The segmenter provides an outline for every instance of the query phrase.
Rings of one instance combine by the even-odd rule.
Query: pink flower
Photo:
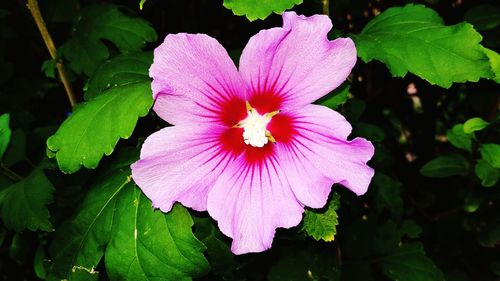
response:
[[[208,212],[217,222],[222,232],[233,239],[231,250],[236,254],[262,251],[270,248],[277,227],[290,228],[300,223],[305,206],[320,208],[324,206],[334,183],[340,183],[359,195],[365,193],[374,172],[366,163],[373,156],[374,148],[369,141],[359,138],[347,141],[352,126],[338,113],[323,106],[310,104],[339,86],[348,76],[356,61],[356,51],[352,40],[345,38],[329,41],[326,36],[332,25],[328,16],[318,15],[310,17],[299,16],[293,12],[283,13],[283,27],[261,31],[250,39],[241,56],[239,72],[225,50],[215,39],[203,34],[182,34],[168,35],[165,40],[155,51],[150,73],[155,104],[154,109],[159,116],[175,126],[162,129],[147,138],[142,148],[140,160],[132,165],[133,179],[152,201],[154,206],[165,212],[170,211],[175,201],[195,210]]]

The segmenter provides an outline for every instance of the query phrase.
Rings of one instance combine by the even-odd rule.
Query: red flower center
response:
[[[236,156],[244,153],[248,163],[260,163],[274,154],[274,149],[275,143],[271,141],[267,142],[263,147],[256,147],[246,144],[243,137],[244,128],[235,126],[248,117],[248,111],[246,101],[238,98],[234,98],[225,102],[222,106],[220,117],[222,121],[228,128],[221,136],[221,143],[224,150]],[[270,133],[276,143],[287,143],[291,141],[295,132],[293,121],[293,117],[284,112],[281,112],[271,118],[266,128]],[[279,111],[282,103],[282,98],[274,93],[258,93],[253,95],[249,98],[248,103],[258,112],[264,114]]]

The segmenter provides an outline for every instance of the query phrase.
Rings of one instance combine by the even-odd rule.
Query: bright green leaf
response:
[[[338,216],[336,211],[340,206],[339,196],[337,193],[333,193],[332,197],[327,204],[326,209],[324,208],[320,210],[313,210],[307,209],[305,212],[303,222],[303,228],[309,236],[312,236],[316,241],[323,240],[329,242],[334,240],[335,236],[337,232],[336,227],[338,224]]]
[[[52,184],[47,178],[41,168],[36,170],[26,178],[12,185],[6,189],[2,202],[2,207],[1,212],[3,221],[7,227],[17,232],[21,232],[26,228],[32,231],[39,229],[43,231],[53,231],[53,227],[49,220],[50,215],[46,206],[53,201],[53,194],[54,188]]]
[[[10,114],[4,114],[0,116],[0,162],[5,152],[10,141],[11,135],[11,131],[9,127],[10,118]]]
[[[350,86],[348,83],[344,83],[339,87],[332,92],[317,101],[316,103],[330,108],[335,110],[336,109],[341,105],[342,105],[347,101],[349,93]]]
[[[112,237],[106,250],[105,260],[107,273],[112,280],[146,281],[156,279],[168,281],[191,280],[190,277],[199,277],[206,273],[209,267],[207,262],[202,253],[206,248],[193,234],[191,228],[193,224],[192,218],[184,207],[177,205],[167,214],[154,210],[150,202],[141,192],[138,188],[126,188],[120,195],[116,207]]]
[[[472,118],[466,121],[463,126],[463,129],[466,134],[470,134],[476,131],[479,131],[483,129],[487,126],[488,126],[488,122],[487,122],[481,118],[477,117],[473,118]]]
[[[146,1],[147,0],[140,0],[139,7],[141,11],[143,8],[143,6]]]
[[[107,89],[119,86],[123,86],[128,84],[141,83],[149,80],[148,72],[153,60],[153,55],[149,52],[141,52],[139,53],[126,54],[115,57],[111,60],[104,63],[97,69],[89,81],[85,95],[85,100],[89,100],[100,94]]]
[[[487,30],[492,29],[500,25],[500,10],[493,5],[489,4],[481,4],[483,5],[476,6],[468,10],[465,14],[464,19],[468,22],[474,25],[476,30]]]
[[[480,159],[477,163],[475,167],[475,172],[478,177],[481,181],[481,185],[488,187],[494,186],[498,180],[500,176],[500,174],[499,170],[493,167],[486,161],[482,159]]]
[[[456,124],[453,128],[447,131],[447,137],[449,142],[454,146],[458,148],[463,149],[470,152],[471,151],[472,139],[472,135],[464,132],[464,125],[462,124]]]
[[[413,243],[409,244],[404,244],[396,249],[396,250],[380,258],[378,263],[385,275],[392,280],[417,281],[443,281],[444,277],[442,273],[430,259],[426,255],[423,247],[421,243]]]
[[[493,72],[494,76],[492,79],[497,83],[500,83],[500,54],[499,54],[496,52],[487,48],[483,48],[483,50],[489,59],[490,64],[492,72]]]
[[[358,55],[366,62],[373,60],[379,60],[387,65],[393,76],[404,77],[408,71],[420,77],[431,83],[448,89],[453,82],[477,81],[481,78],[490,78],[494,76],[490,68],[488,57],[484,54],[483,47],[479,44],[482,39],[481,35],[468,23],[461,23],[451,26],[444,25],[442,18],[434,11],[422,5],[409,4],[403,7],[396,7],[388,9],[369,22],[360,34],[353,36],[357,47]]]
[[[47,140],[47,146],[55,155],[60,169],[66,173],[72,173],[80,169],[81,165],[87,168],[96,168],[103,155],[110,155],[113,151],[115,146],[120,138],[129,138],[134,130],[138,118],[146,115],[153,102],[149,79],[141,83],[125,84],[108,90],[85,103],[78,105],[73,113],[61,126],[56,133]]]
[[[498,144],[483,144],[481,147],[480,151],[481,151],[482,158],[495,168],[498,169],[500,168],[500,145]]]
[[[425,164],[420,170],[420,173],[424,176],[428,177],[441,178],[457,175],[466,176],[469,172],[469,162],[462,155],[456,154],[451,154],[449,155],[441,156],[434,159]]]
[[[223,5],[227,8],[233,11],[234,14],[240,16],[244,15],[251,21],[258,19],[264,19],[269,16],[272,12],[281,13],[286,10],[291,8],[295,5],[302,3],[302,0],[224,0]]]
[[[402,183],[384,174],[380,173],[376,173],[373,179],[373,182],[377,187],[375,191],[376,193],[375,198],[376,208],[379,213],[384,209],[388,209],[392,217],[400,217],[403,212],[403,201],[401,196],[402,188]]]
[[[109,50],[102,40],[106,40],[112,43],[123,53],[140,51],[144,47],[146,43],[155,41],[157,37],[155,30],[145,20],[138,18],[132,18],[122,13],[118,6],[107,4],[87,6],[76,19],[73,28],[73,35],[70,40],[60,47],[63,55],[69,62],[70,67],[77,73],[84,73],[90,76],[104,60],[109,57]]]

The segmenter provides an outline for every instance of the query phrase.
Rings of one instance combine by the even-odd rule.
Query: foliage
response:
[[[41,13],[57,48],[56,57],[51,58],[29,11],[14,1],[3,1],[0,5],[0,213],[0,280],[286,280],[442,281],[497,280],[500,275],[500,261],[497,254],[500,243],[500,118],[498,114],[500,72],[499,5],[493,1],[420,1],[418,5],[414,1],[268,0],[181,1],[141,0],[128,1],[64,0],[39,1]],[[230,241],[206,212],[197,212],[177,204],[168,214],[154,209],[151,202],[132,181],[129,165],[137,160],[145,137],[168,125],[154,114],[149,68],[153,60],[153,50],[167,34],[184,32],[209,34],[221,42],[236,61],[249,38],[259,30],[279,26],[279,13],[292,9],[305,16],[320,13],[328,8],[335,28],[328,37],[351,37],[355,42],[359,59],[348,81],[315,103],[339,111],[353,125],[350,139],[362,136],[375,145],[375,157],[368,163],[376,172],[366,195],[357,197],[339,184],[333,186],[329,201],[320,209],[307,208],[298,227],[277,230],[271,250],[261,253],[236,256],[230,250]],[[56,68],[58,63],[64,67],[78,104],[72,108]]]

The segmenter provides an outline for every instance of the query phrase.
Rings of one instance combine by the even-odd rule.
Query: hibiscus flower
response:
[[[356,49],[351,39],[344,38],[328,41],[327,34],[332,27],[330,19],[325,15],[299,16],[293,12],[285,12],[283,16],[283,27],[263,30],[251,38],[242,53],[238,70],[223,47],[214,38],[201,34],[170,34],[154,52],[154,61],[150,69],[155,112],[163,119],[174,126],[162,129],[148,137],[142,147],[140,159],[132,165],[132,175],[135,182],[152,201],[154,206],[168,213],[176,201],[197,211],[206,211],[216,220],[221,231],[232,239],[232,253],[239,254],[262,251],[270,248],[277,227],[288,228],[299,225],[305,207],[320,208],[325,205],[333,184],[339,183],[360,195],[366,192],[374,172],[367,164],[375,152],[371,142],[361,138],[346,140],[352,128],[342,115],[328,108],[311,103],[338,87],[348,76],[356,62]]]

